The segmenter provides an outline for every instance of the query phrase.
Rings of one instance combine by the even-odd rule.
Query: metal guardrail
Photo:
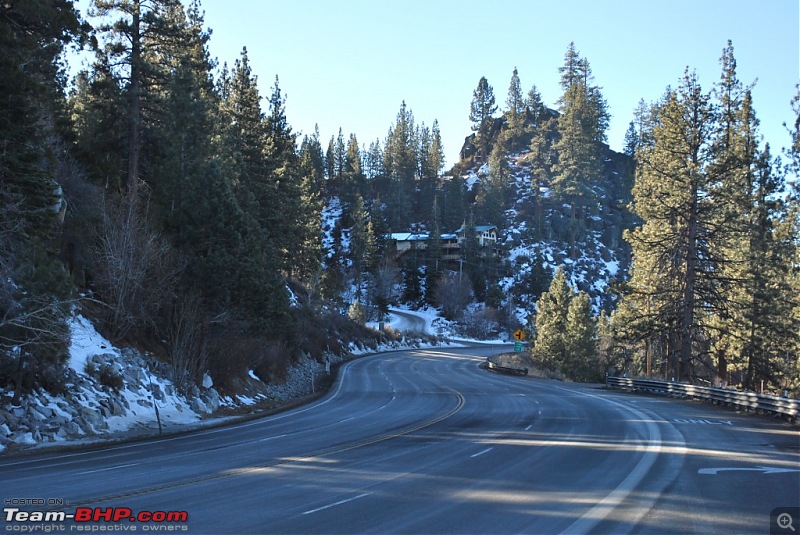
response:
[[[528,375],[528,368],[515,368],[499,366],[493,362],[487,360],[487,368],[496,372],[509,374],[516,375]]]
[[[705,400],[749,410],[766,412],[788,416],[793,422],[800,413],[800,400],[772,396],[748,392],[744,392],[692,385],[644,379],[634,379],[608,376],[606,380],[607,387],[628,390],[636,390],[667,394],[674,396]]]

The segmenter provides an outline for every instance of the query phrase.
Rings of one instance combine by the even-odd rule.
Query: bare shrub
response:
[[[500,327],[498,320],[500,315],[496,309],[481,306],[469,309],[463,315],[463,322],[465,334],[469,337],[480,339],[486,339],[494,335],[498,334]]]
[[[193,292],[178,295],[172,306],[171,311],[165,327],[163,338],[166,343],[173,382],[182,392],[188,391],[193,385],[197,385],[208,368],[210,354],[208,336],[207,336],[209,320],[203,312],[199,295]]]
[[[443,316],[447,319],[452,320],[457,319],[463,312],[466,307],[473,299],[472,285],[467,275],[459,273],[449,272],[442,276],[436,291],[437,297],[437,302],[441,304]]]
[[[172,298],[180,269],[174,260],[171,245],[157,233],[148,228],[145,217],[137,211],[137,203],[124,200],[118,203],[107,203],[103,213],[95,248],[96,271],[97,275],[96,283],[100,297],[108,308],[104,318],[111,336],[120,339],[131,333],[144,329],[154,330],[159,313]]]
[[[255,375],[265,383],[280,383],[284,382],[288,376],[288,370],[290,363],[288,356],[288,351],[285,343],[276,341],[265,341],[262,346],[258,356],[258,360],[252,366]]]
[[[217,332],[213,337],[210,364],[210,372],[215,384],[219,385],[223,389],[234,392],[239,390],[244,379],[251,369],[263,382],[281,382],[286,378],[291,361],[285,342],[272,340],[252,335]]]

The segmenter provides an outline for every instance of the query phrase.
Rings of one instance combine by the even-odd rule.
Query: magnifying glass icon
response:
[[[796,531],[793,525],[793,521],[792,516],[788,513],[783,513],[777,516],[777,522],[778,526],[782,529],[789,529],[794,532]]]

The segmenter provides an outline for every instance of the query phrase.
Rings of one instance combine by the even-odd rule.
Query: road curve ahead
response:
[[[329,395],[312,404],[268,418],[182,436],[91,451],[5,458],[0,463],[0,486],[5,503],[3,532],[32,532],[32,517],[41,525],[57,523],[58,517],[33,517],[33,511],[65,512],[91,521],[60,523],[68,531],[99,529],[219,533],[770,533],[770,515],[776,507],[800,506],[800,439],[798,428],[778,420],[738,413],[704,404],[613,392],[597,387],[494,374],[478,368],[490,348],[400,351],[359,359],[347,364]],[[188,521],[179,516],[159,517],[155,513],[187,513]],[[24,501],[43,499],[48,506]],[[161,517],[165,522],[138,522]]]

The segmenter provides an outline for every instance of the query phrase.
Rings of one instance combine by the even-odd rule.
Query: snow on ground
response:
[[[452,343],[502,344],[507,342],[510,337],[505,339],[481,340],[461,336],[456,333],[456,327],[455,323],[447,320],[440,316],[440,312],[436,308],[429,306],[415,310],[405,307],[397,307],[390,310],[388,322],[384,322],[385,326],[399,332],[419,332],[419,325],[424,323],[424,334],[447,339]],[[378,329],[377,323],[373,322],[368,325]]]
[[[82,444],[135,434],[154,434],[158,426],[158,417],[165,430],[200,426],[228,419],[212,415],[221,407],[240,408],[266,402],[273,406],[306,396],[313,391],[313,382],[325,372],[324,364],[311,359],[304,359],[289,370],[289,377],[284,384],[263,384],[251,370],[248,379],[248,392],[242,395],[221,397],[214,389],[211,377],[204,376],[202,388],[194,390],[191,396],[183,396],[168,378],[170,372],[165,364],[143,356],[134,350],[118,348],[97,332],[90,320],[76,314],[69,323],[71,339],[68,363],[68,396],[61,397],[38,391],[23,397],[19,405],[10,404],[13,392],[0,390],[0,453],[10,445],[19,447],[69,443]],[[420,322],[424,323],[426,332],[435,334],[442,329],[437,325],[441,320],[434,308],[418,312],[400,311],[420,319],[415,320],[397,313],[388,324],[400,333],[410,326],[418,334]],[[418,349],[441,346],[443,342],[427,341],[410,333],[401,340],[385,343],[376,348],[350,346],[352,356],[412,348]],[[102,369],[121,380],[121,388],[101,384]],[[335,363],[345,357],[331,357]]]
[[[167,379],[145,369],[134,372],[145,380],[138,382],[129,381],[119,392],[130,409],[119,415],[109,416],[106,420],[110,431],[120,431],[140,427],[147,427],[157,424],[156,404],[162,424],[184,424],[198,422],[202,416],[191,409],[185,397],[179,395],[176,387]],[[131,367],[136,365],[126,361],[118,348],[97,332],[91,321],[78,314],[70,320],[71,342],[69,352],[69,366],[78,373],[87,376],[86,368],[87,360],[96,355],[112,355],[120,373],[126,377],[124,366]],[[107,396],[93,390],[83,388],[88,397]],[[86,400],[89,405],[99,404],[98,399]]]
[[[85,370],[86,366],[87,358],[91,356],[108,353],[119,357],[120,353],[108,340],[98,333],[90,321],[81,315],[77,315],[68,320],[71,338],[69,349],[69,360],[68,365],[78,373],[82,375],[87,375]]]

